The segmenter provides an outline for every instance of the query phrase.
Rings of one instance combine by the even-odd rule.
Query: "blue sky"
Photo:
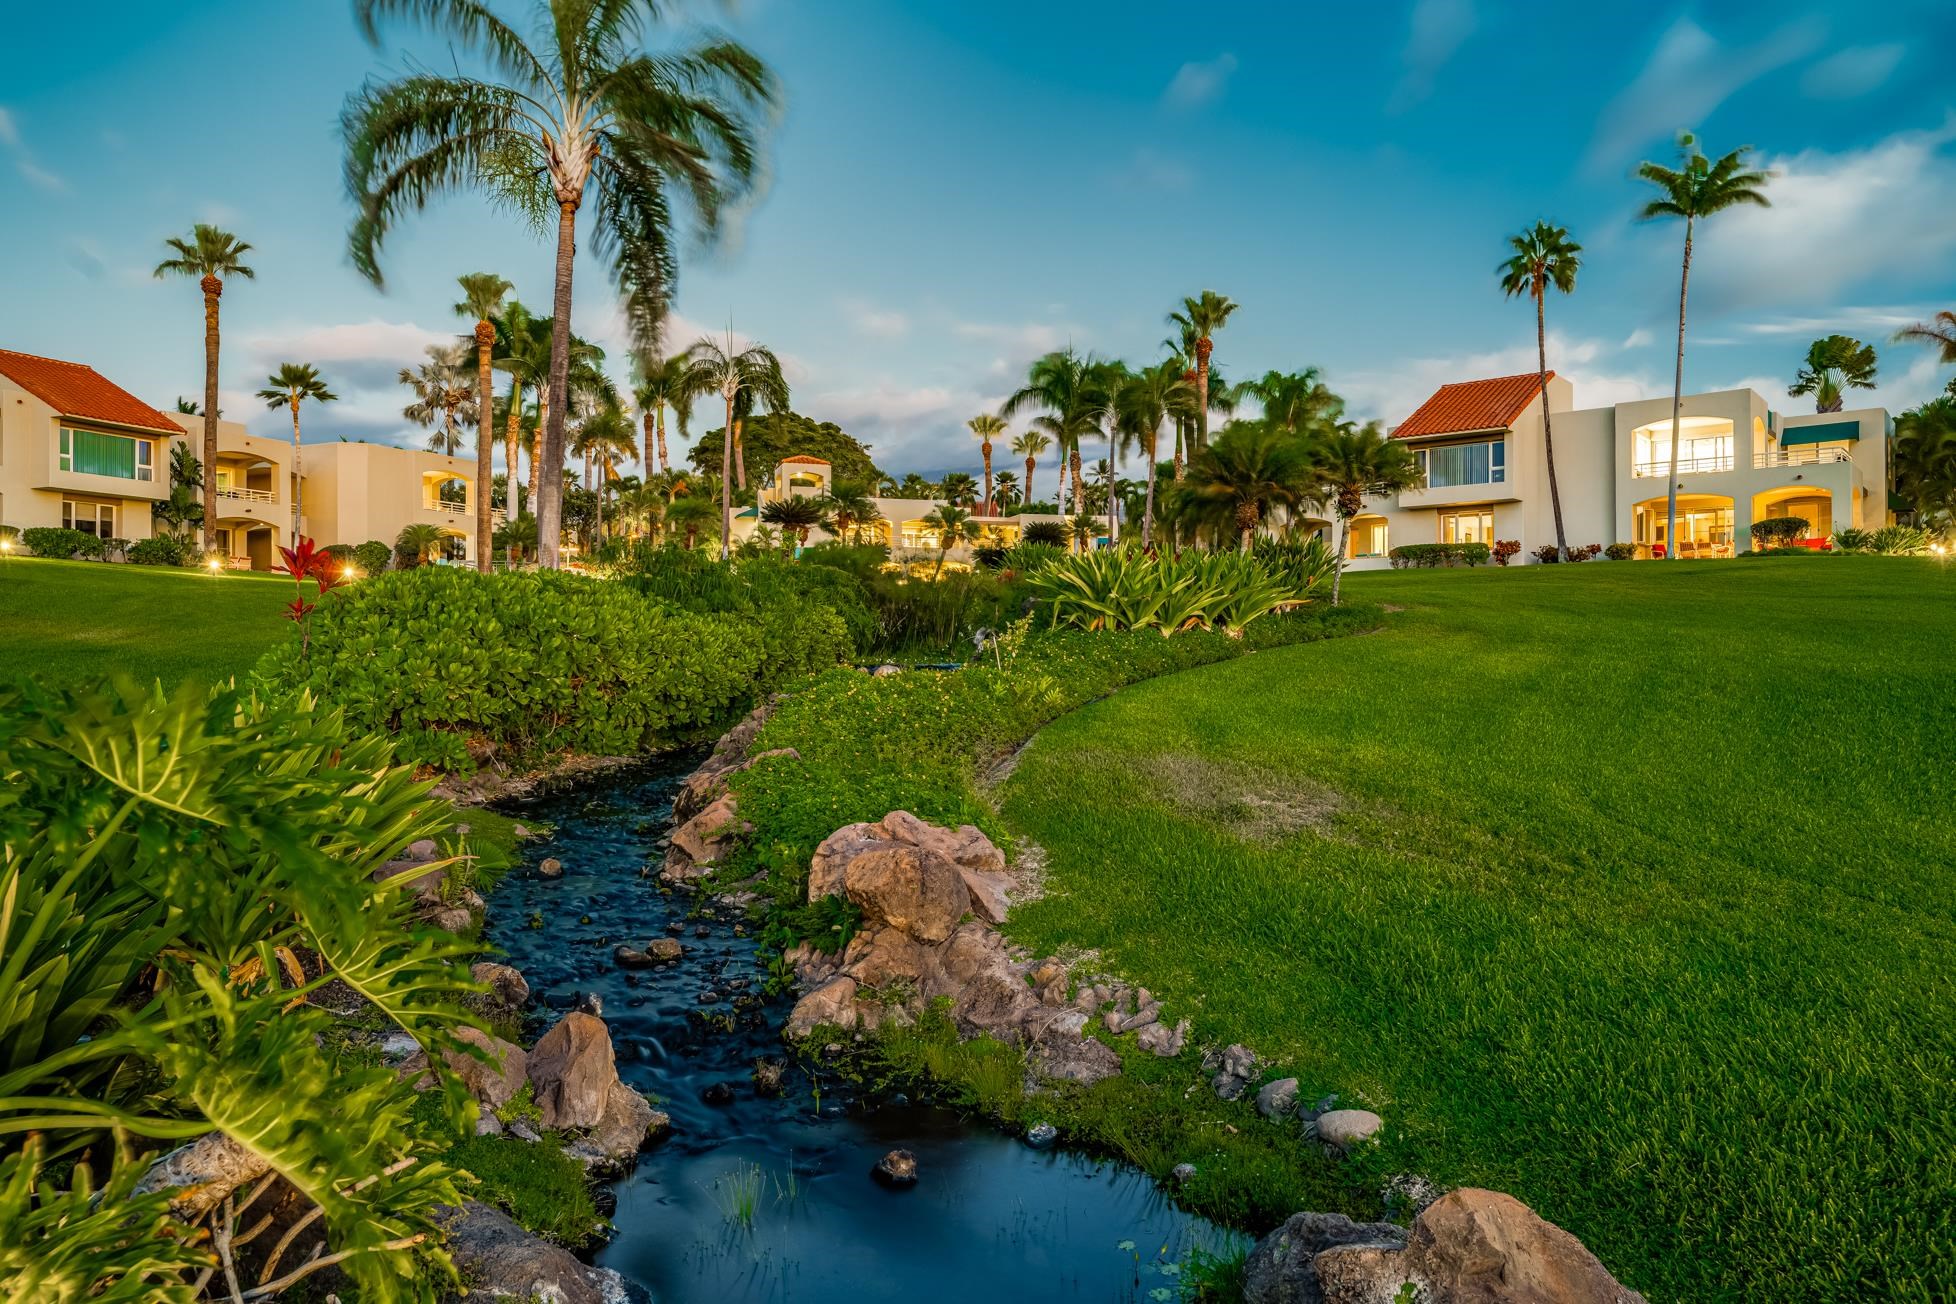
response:
[[[1938,74],[1956,37],[1956,9],[1937,0],[1790,7],[1784,3],[1559,5],[1470,0],[1390,0],[1374,5],[749,0],[720,21],[774,64],[787,99],[770,141],[770,186],[718,249],[686,248],[673,345],[728,323],[786,358],[800,411],[844,424],[890,469],[938,471],[974,460],[962,421],[996,403],[1035,354],[1061,344],[1152,360],[1178,297],[1212,286],[1243,304],[1216,346],[1229,375],[1317,364],[1361,415],[1398,421],[1438,382],[1533,369],[1533,315],[1494,287],[1504,236],[1541,216],[1569,225],[1588,253],[1576,295],[1550,303],[1551,358],[1586,406],[1669,391],[1679,231],[1637,222],[1639,159],[1671,157],[1674,131],[1694,126],[1713,150],[1753,143],[1776,172],[1772,210],[1719,217],[1704,234],[1693,281],[1688,389],[1750,384],[1780,401],[1809,339],[1841,329],[1882,349],[1880,402],[1898,410],[1944,383],[1928,351],[1886,344],[1896,325],[1956,304],[1956,94]],[[406,29],[379,52],[360,39],[339,0],[195,0],[176,6],[109,0],[79,40],[73,12],[47,5],[10,18],[10,76],[0,87],[1,346],[85,361],[162,406],[201,389],[201,313],[194,285],[150,278],[165,236],[214,219],[254,243],[257,277],[225,295],[224,410],[269,433],[283,421],[247,397],[279,361],[315,361],[344,398],[310,419],[309,437],[414,440],[392,374],[461,324],[450,314],[456,274],[496,269],[533,305],[549,304],[551,247],[472,197],[441,204],[405,226],[387,248],[385,294],[348,266],[336,115],[350,88],[441,50]],[[606,277],[582,259],[575,321],[581,333],[622,345]]]

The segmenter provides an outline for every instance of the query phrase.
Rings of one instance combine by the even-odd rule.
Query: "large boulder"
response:
[[[1322,1304],[1328,1297],[1323,1293],[1316,1264],[1319,1254],[1336,1246],[1363,1245],[1399,1249],[1405,1242],[1406,1230],[1389,1223],[1355,1223],[1344,1215],[1300,1211],[1257,1243],[1244,1262],[1244,1304]]]
[[[567,1014],[538,1041],[527,1057],[527,1076],[542,1112],[543,1126],[560,1129],[597,1127],[605,1115],[612,1085],[618,1082],[613,1048],[606,1024],[596,1016],[574,1011]]]
[[[442,1219],[446,1248],[467,1286],[469,1299],[547,1300],[555,1304],[607,1304],[627,1296],[623,1281],[616,1272],[584,1264],[567,1250],[526,1231],[501,1211],[469,1200],[459,1209],[446,1211]]]
[[[728,853],[736,836],[752,829],[739,818],[735,795],[728,791],[675,830],[671,836],[666,875],[673,878],[696,877],[698,872],[715,865]]]
[[[898,844],[860,853],[848,862],[843,883],[845,896],[862,909],[865,919],[897,928],[922,942],[941,942],[948,938],[970,905],[969,894],[955,864],[912,846]]]
[[[854,977],[838,976],[802,996],[791,1011],[784,1029],[784,1035],[793,1040],[805,1039],[816,1027],[828,1025],[847,1029],[855,1027],[860,1018],[855,1003],[858,985]]]
[[[651,1141],[664,1134],[670,1127],[670,1116],[652,1107],[635,1089],[615,1080],[607,1090],[603,1113],[588,1134],[572,1141],[564,1150],[594,1173],[609,1174],[628,1168],[641,1150]]]
[[[527,1006],[531,993],[528,982],[518,969],[506,964],[491,962],[479,962],[472,965],[470,971],[471,981],[488,985],[488,995],[503,1005],[519,1010]]]
[[[457,1030],[456,1036],[475,1050],[475,1054],[455,1048],[444,1049],[442,1055],[447,1067],[487,1112],[499,1109],[518,1093],[526,1079],[528,1058],[523,1050],[514,1044],[474,1028],[464,1027]]]

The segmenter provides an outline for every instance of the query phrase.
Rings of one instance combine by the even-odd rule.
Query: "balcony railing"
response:
[[[1679,458],[1676,468],[1679,473],[1699,473],[1731,471],[1734,467],[1734,460],[1730,455],[1687,458]],[[1670,474],[1670,462],[1668,456],[1659,459],[1636,462],[1632,464],[1632,474],[1636,477],[1662,477]]]
[[[233,486],[232,487],[219,487],[218,496],[222,497],[262,502],[276,502],[275,491]]]
[[[424,509],[454,515],[472,515],[472,508],[466,503],[458,503],[441,500],[431,500],[424,503]]]
[[[1847,449],[1805,446],[1792,448],[1784,448],[1755,455],[1753,463],[1755,469],[1849,462],[1853,459]]]

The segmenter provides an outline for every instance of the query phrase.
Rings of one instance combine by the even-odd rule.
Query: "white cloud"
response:
[[[1849,99],[1868,93],[1884,83],[1898,67],[1906,54],[1906,46],[1899,42],[1845,48],[1810,66],[1802,76],[1801,90],[1810,97],[1826,99]]]
[[[876,338],[890,339],[902,337],[909,331],[909,321],[906,315],[899,311],[881,308],[866,300],[846,296],[838,299],[838,306],[858,333]]]
[[[1632,330],[1620,346],[1625,351],[1648,346],[1653,340],[1653,333],[1646,328],[1639,327]]]
[[[1185,191],[1193,185],[1195,178],[1193,170],[1186,164],[1147,146],[1141,146],[1134,151],[1127,164],[1111,173],[1111,182],[1120,189],[1140,191]]]
[[[1185,110],[1197,108],[1220,99],[1238,66],[1235,54],[1225,52],[1208,61],[1183,63],[1163,93],[1162,102],[1168,108]]]
[[[1790,336],[1812,338],[1835,333],[1863,335],[1872,340],[1886,339],[1902,327],[1928,319],[1936,309],[1931,307],[1879,306],[1844,306],[1829,311],[1825,316],[1803,315],[1778,315],[1759,321],[1745,324],[1741,329],[1751,336]]]
[[[282,332],[261,332],[244,336],[241,343],[254,368],[273,369],[287,361],[315,363],[332,384],[336,377],[345,377],[343,383],[356,387],[390,381],[401,367],[416,364],[430,345],[453,343],[459,336],[459,330],[434,330],[413,323],[372,319],[363,322],[323,325]]]
[[[1433,91],[1434,78],[1478,27],[1479,19],[1473,0],[1415,0],[1409,16],[1408,38],[1401,57],[1401,75],[1388,101],[1388,112],[1401,112],[1424,100]]]
[[[0,106],[0,145],[10,149],[20,149],[22,144],[17,124],[9,110]]]
[[[1764,76],[1814,53],[1825,38],[1824,26],[1814,19],[1787,24],[1752,46],[1732,47],[1722,43],[1688,18],[1679,18],[1664,32],[1644,70],[1604,109],[1587,153],[1587,165],[1593,172],[1615,169],[1664,136],[1693,127],[1736,92]]]
[[[1078,328],[1045,322],[1002,324],[974,322],[956,322],[951,329],[959,337],[979,342],[1001,350],[1010,363],[1028,362],[1047,353],[1067,346],[1084,336]]]
[[[24,141],[17,121],[8,109],[0,106],[0,147],[12,156],[15,168],[19,175],[30,184],[49,193],[66,193],[70,188],[64,178],[40,166]]]
[[[1932,281],[1956,256],[1956,226],[1948,218],[1956,206],[1956,112],[1935,130],[1897,133],[1866,148],[1834,154],[1813,150],[1761,160],[1776,173],[1766,189],[1771,208],[1741,207],[1719,215],[1701,226],[1693,277],[1694,299],[1715,310],[1783,304],[1808,306],[1832,302],[1845,291],[1886,275]]]
[[[1389,426],[1402,422],[1442,384],[1534,372],[1537,366],[1536,342],[1531,338],[1507,347],[1463,355],[1407,359],[1387,367],[1332,375],[1328,383],[1347,400],[1350,413],[1361,420],[1380,419]],[[1577,408],[1600,407],[1668,392],[1668,384],[1652,373],[1631,368],[1615,357],[1617,348],[1595,339],[1572,339],[1551,330],[1547,341],[1550,369],[1571,382]]]

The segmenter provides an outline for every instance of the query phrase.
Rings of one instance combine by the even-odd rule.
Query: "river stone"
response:
[[[527,1055],[520,1047],[475,1028],[463,1027],[456,1031],[457,1038],[489,1057],[485,1060],[458,1049],[446,1049],[442,1052],[445,1063],[472,1096],[488,1111],[499,1109],[517,1094],[526,1079]]]
[[[1285,1078],[1269,1082],[1259,1090],[1256,1099],[1256,1108],[1263,1117],[1270,1119],[1280,1118],[1290,1113],[1295,1105],[1299,1087],[1298,1078]]]
[[[1244,1304],[1327,1304],[1332,1297],[1321,1289],[1317,1256],[1334,1247],[1348,1245],[1380,1246],[1396,1249],[1405,1243],[1406,1231],[1389,1223],[1356,1223],[1342,1214],[1303,1212],[1292,1215],[1281,1226],[1258,1242],[1244,1261]],[[1397,1287],[1376,1297],[1381,1301],[1394,1301]]]
[[[1037,1078],[1091,1085],[1119,1074],[1121,1065],[1118,1053],[1104,1043],[1097,1040],[1051,1031],[1034,1043],[1030,1064],[1033,1075]]]
[[[683,956],[685,949],[682,943],[671,937],[661,937],[648,942],[645,950],[647,955],[653,960],[660,963],[671,963],[680,960]]]
[[[873,1168],[873,1175],[885,1185],[896,1187],[907,1187],[915,1184],[918,1179],[918,1169],[915,1156],[908,1150],[896,1149],[887,1153]]]
[[[855,979],[845,976],[837,976],[821,986],[803,995],[792,1010],[784,1028],[784,1037],[798,1041],[804,1039],[819,1026],[830,1025],[847,1029],[856,1026],[858,1019],[855,1003],[857,984]]]
[[[731,793],[725,793],[698,814],[674,830],[671,836],[673,849],[682,853],[697,866],[709,866],[717,863],[730,846],[734,837],[752,827],[739,819],[736,797]]]
[[[612,1270],[588,1266],[566,1250],[522,1229],[504,1213],[471,1200],[458,1209],[444,1209],[438,1216],[444,1228],[444,1246],[462,1277],[470,1283],[470,1292],[490,1299],[549,1300],[556,1304],[605,1304],[627,1297],[623,1280]]]
[[[540,877],[547,879],[554,879],[561,878],[564,872],[562,863],[559,859],[553,857],[544,859],[539,863],[537,871]]]
[[[1419,1215],[1403,1244],[1347,1245],[1320,1251],[1313,1263],[1325,1304],[1359,1304],[1394,1299],[1404,1283],[1414,1283],[1422,1300],[1442,1300],[1454,1304],[1645,1304],[1642,1295],[1619,1284],[1575,1236],[1541,1218],[1512,1196],[1468,1187],[1443,1196]]]
[[[1185,1045],[1190,1025],[1188,1019],[1181,1019],[1171,1030],[1166,1024],[1157,1022],[1141,1029],[1136,1038],[1138,1047],[1159,1057],[1170,1058],[1180,1055]]]
[[[491,962],[480,962],[470,966],[471,981],[488,985],[490,995],[503,1004],[516,1009],[527,1006],[531,993],[530,986],[520,971],[510,965]]]
[[[627,1168],[645,1145],[670,1129],[670,1116],[655,1109],[638,1092],[621,1082],[614,1081],[608,1089],[603,1113],[587,1135],[578,1138],[565,1147],[565,1153],[580,1162],[593,1174],[612,1174]]]
[[[1361,1143],[1373,1139],[1383,1127],[1383,1119],[1375,1113],[1360,1109],[1338,1109],[1319,1115],[1314,1123],[1316,1140],[1340,1150],[1349,1150]]]
[[[1171,1171],[1171,1178],[1179,1185],[1185,1185],[1196,1177],[1198,1170],[1193,1163],[1184,1162],[1176,1164]]]
[[[614,948],[613,955],[614,962],[621,968],[634,970],[650,968],[657,962],[653,956],[624,945],[620,945]]]
[[[969,907],[969,896],[955,864],[911,846],[893,845],[859,854],[850,861],[845,872],[844,887],[847,897],[863,909],[866,919],[885,923],[927,943],[945,941]]]
[[[1038,1123],[1028,1129],[1026,1139],[1029,1146],[1034,1149],[1048,1149],[1057,1141],[1058,1129],[1050,1123]]]
[[[895,979],[918,981],[925,975],[930,957],[921,944],[897,928],[889,927],[858,933],[844,950],[840,968],[864,986],[879,987]]]
[[[595,1016],[573,1011],[565,1016],[538,1041],[528,1057],[528,1076],[547,1128],[589,1128],[598,1125],[607,1107],[611,1085],[618,1081],[612,1044],[605,1023]]]

